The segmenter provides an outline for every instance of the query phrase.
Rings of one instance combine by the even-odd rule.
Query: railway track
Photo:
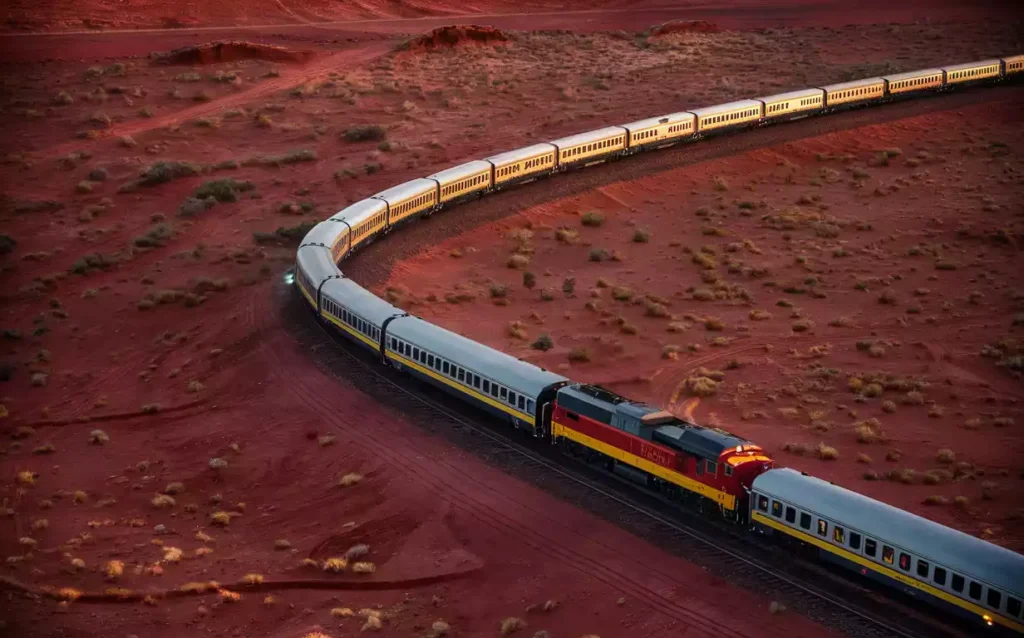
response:
[[[569,501],[685,559],[734,584],[780,602],[824,626],[854,637],[949,638],[969,635],[899,603],[882,599],[881,595],[772,546],[727,525],[708,521],[694,512],[671,507],[668,502],[634,484],[568,458],[524,433],[506,430],[493,418],[432,389],[416,380],[375,362],[371,356],[312,318],[308,309],[289,286],[277,289],[284,321],[300,344],[314,351],[316,362],[332,375],[342,377],[363,393],[401,413],[420,428],[447,439],[490,464],[515,475],[564,500]],[[655,599],[645,602],[681,621],[706,627],[708,621],[697,612],[675,606],[670,609]],[[322,348],[325,336],[338,347]]]

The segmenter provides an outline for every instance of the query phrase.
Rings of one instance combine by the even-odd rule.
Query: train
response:
[[[564,453],[626,477],[670,499],[719,516],[773,542],[793,543],[820,559],[988,627],[1024,635],[1024,556],[775,463],[761,447],[721,428],[701,426],[687,419],[590,384],[583,384],[481,344],[416,317],[367,291],[342,273],[338,264],[392,230],[470,199],[563,172],[643,152],[741,130],[971,86],[1024,78],[1024,54],[815,87],[674,113],[572,135],[476,160],[394,186],[353,204],[313,227],[300,243],[295,259],[294,284],[307,305],[327,324],[378,361],[483,410],[501,422],[559,448]]]

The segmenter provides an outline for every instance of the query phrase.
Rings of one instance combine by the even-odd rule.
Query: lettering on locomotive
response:
[[[641,452],[641,456],[647,460],[659,465],[669,467],[673,465],[673,459],[670,453],[657,447],[642,442]]]

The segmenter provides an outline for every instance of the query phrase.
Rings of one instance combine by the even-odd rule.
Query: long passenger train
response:
[[[295,275],[298,290],[319,317],[385,364],[406,372],[586,461],[599,463],[677,501],[693,503],[759,533],[796,543],[815,552],[820,558],[988,626],[1024,634],[1024,556],[801,473],[779,467],[759,446],[718,428],[706,428],[595,386],[580,384],[419,319],[366,291],[338,270],[339,262],[398,226],[468,199],[563,171],[727,132],[980,84],[1024,77],[1024,54],[817,87],[670,114],[586,132],[476,160],[392,187],[350,206],[310,230],[297,251]]]

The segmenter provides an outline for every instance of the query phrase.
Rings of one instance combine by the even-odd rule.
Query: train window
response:
[[[515,392],[509,391],[507,397],[507,401],[510,405],[515,406],[516,404],[517,395]]]
[[[759,510],[766,512],[768,511],[769,501],[767,497],[762,495],[758,495],[758,499],[757,506]]]
[[[933,581],[940,585],[945,585],[947,578],[947,573],[945,569],[940,567],[936,566],[933,573]]]
[[[484,378],[482,388],[483,392],[489,394],[490,392],[490,384],[488,380]]]
[[[893,564],[894,558],[895,553],[893,548],[883,544],[883,548],[882,557],[883,561],[889,564]]]
[[[859,550],[861,545],[861,534],[851,531],[849,537],[849,546],[855,550]]]
[[[817,532],[819,536],[827,537],[828,524],[826,521],[819,519],[818,522],[818,528]]]
[[[772,515],[778,518],[782,518],[783,508],[782,503],[776,500],[772,500],[772,506],[771,511]]]
[[[733,469],[731,465],[725,465],[725,471],[724,469],[725,476],[732,476],[733,472]]]
[[[699,460],[696,463],[696,474],[699,476],[703,475],[704,471],[704,463]]]
[[[928,577],[930,566],[928,562],[918,559],[917,563],[916,568],[917,575],[926,578]]]
[[[491,396],[497,398],[499,397],[499,385],[492,382],[491,391]],[[504,388],[500,388],[503,399],[504,398],[504,394],[508,391]]]
[[[427,363],[428,367],[434,367],[434,356],[429,354],[427,356]]]
[[[792,507],[787,506],[785,512],[785,520],[790,523],[794,523],[796,518],[796,510]]]
[[[1022,607],[1021,601],[1013,597],[1008,596],[1007,601],[1007,611],[1010,616],[1016,617],[1020,615]]]
[[[845,544],[845,532],[844,528],[838,526],[834,526],[833,531],[833,540],[840,544]]]
[[[968,589],[968,594],[972,599],[976,600],[980,600],[981,596],[981,585],[974,581],[970,581]]]
[[[456,367],[456,373],[457,373],[456,377],[458,381],[463,382],[465,381],[465,371],[464,369],[460,367]]]
[[[449,363],[446,361],[442,361],[442,370],[443,374],[448,375],[449,373]]]
[[[876,557],[877,548],[877,544],[875,540],[871,539],[865,539],[865,544],[864,551],[865,555],[872,557]]]
[[[990,608],[995,609],[999,609],[1001,605],[1001,593],[993,589],[989,588],[987,592],[987,603]]]
[[[951,581],[951,587],[954,591],[959,593],[963,591],[964,587],[965,581],[964,577],[957,574],[953,574]]]
[[[804,529],[810,529],[811,525],[811,516],[807,513],[801,512],[800,517],[800,526]]]
[[[535,404],[533,400],[527,400],[527,412],[530,414],[534,414],[535,406]]]
[[[419,349],[414,347],[413,350],[413,359],[418,361],[419,357]]]
[[[904,552],[900,552],[899,565],[900,569],[906,571],[910,570],[911,559],[910,555]]]
[[[517,403],[518,407],[521,411],[525,409],[525,400],[524,396],[520,395],[517,398]]]
[[[706,460],[706,472],[709,474],[714,476],[717,475],[717,463],[710,460]]]
[[[481,387],[481,378],[477,375],[473,374],[473,385],[478,389],[482,388]]]

